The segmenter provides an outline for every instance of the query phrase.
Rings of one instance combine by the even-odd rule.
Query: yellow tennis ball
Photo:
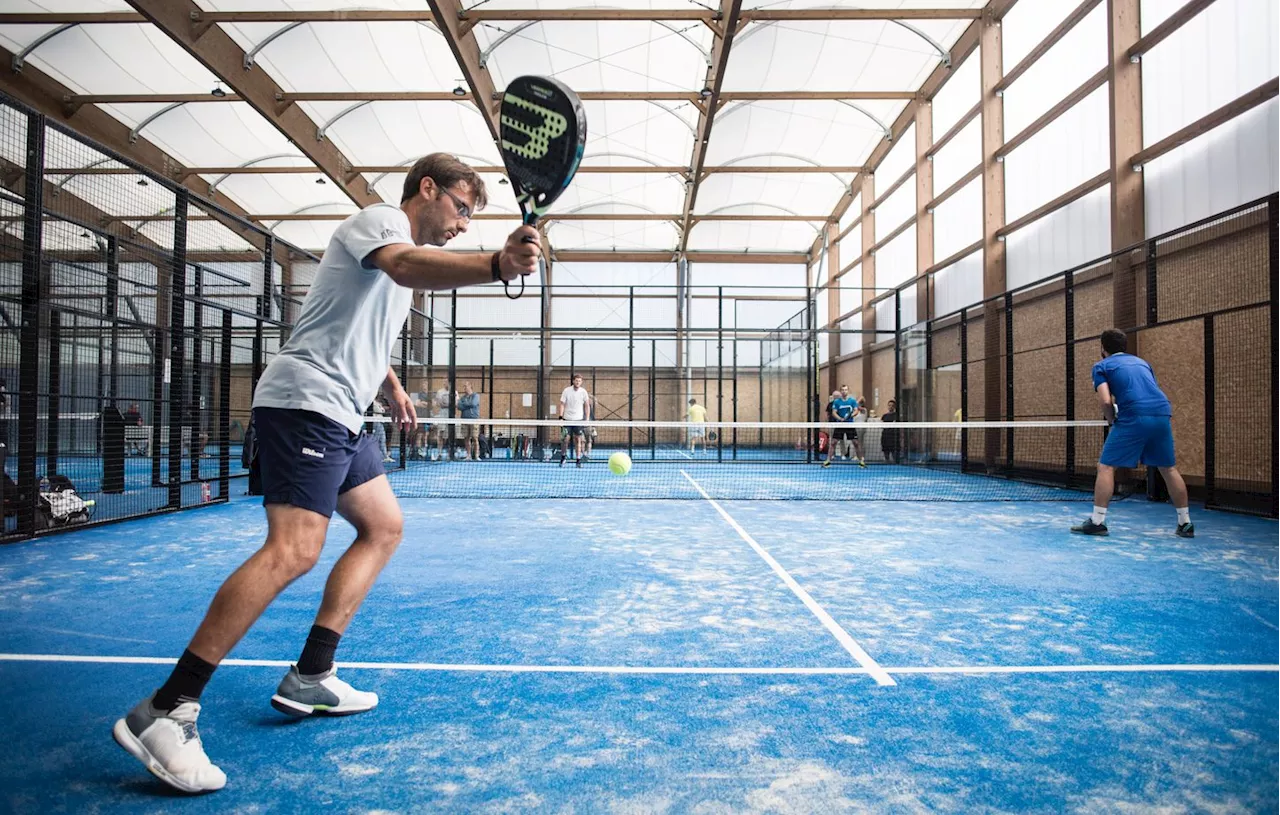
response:
[[[610,457],[608,462],[610,471],[616,475],[626,475],[630,470],[632,466],[632,462],[629,456],[623,452],[615,452]]]

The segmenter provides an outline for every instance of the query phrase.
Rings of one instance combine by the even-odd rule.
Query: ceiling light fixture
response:
[[[327,183],[324,177],[319,177],[315,180],[315,184],[320,185],[324,185]]]
[[[710,87],[704,87],[700,92],[700,96],[704,99],[708,98],[712,95],[713,91]]]
[[[135,182],[139,186],[148,186],[149,184],[146,178],[140,178]]]
[[[460,97],[465,97],[468,92],[463,86],[461,80],[458,80],[459,84],[452,90],[453,95]]]
[[[224,98],[227,94],[225,90],[221,86],[220,81],[215,83],[215,87],[210,91],[211,95],[217,98]]]

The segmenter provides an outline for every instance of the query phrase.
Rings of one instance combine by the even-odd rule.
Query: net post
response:
[[[119,289],[119,246],[117,237],[107,236],[106,295],[105,309],[107,317],[111,321],[110,336],[111,349],[108,364],[108,389],[109,397],[113,405],[119,397],[119,337],[120,325],[118,315]]]
[[[171,259],[170,339],[169,403],[168,497],[167,506],[174,509],[182,507],[182,429],[187,417],[185,398],[182,387],[186,374],[185,335],[185,310],[187,221],[189,204],[189,193],[184,187],[175,193],[173,247]],[[266,309],[270,308],[269,299],[265,293]]]
[[[488,409],[490,421],[487,431],[491,459],[493,456],[493,449],[494,426],[492,422],[494,417],[494,401],[496,386],[495,343],[494,338],[490,338],[489,344],[488,399],[489,404]],[[478,453],[483,457],[483,450]]]
[[[150,438],[151,484],[153,488],[164,488],[161,465],[161,438],[164,404],[163,400],[166,364],[165,350],[168,335],[164,328],[155,327],[152,346],[155,352],[152,363],[151,431]],[[256,386],[257,377],[255,372],[254,382]]]
[[[201,429],[200,425],[203,414],[201,399],[202,381],[202,371],[204,358],[202,344],[203,308],[200,303],[203,299],[203,270],[196,264],[192,264],[195,277],[195,301],[192,305],[192,358],[190,368],[190,398],[192,425],[189,446],[190,458],[189,463],[190,479],[197,482],[200,478],[200,455],[203,451],[199,444]]]
[[[634,402],[635,398],[634,381],[634,356],[635,340],[634,336],[635,318],[635,286],[628,288],[629,293],[628,302],[629,306],[628,321],[628,386],[627,399],[628,411],[627,415],[629,423],[634,420]],[[634,438],[633,427],[628,426],[627,433],[627,451],[629,457],[634,455]],[[597,395],[592,395],[593,404]]]
[[[451,291],[451,315],[448,335],[449,339],[448,378],[448,419],[457,419],[457,304],[458,298],[456,288]],[[446,457],[450,461],[454,460],[457,436],[457,425],[450,421],[448,425],[448,431]]]
[[[894,333],[894,394],[889,398],[901,399],[902,387],[901,389],[902,371],[903,345],[901,340],[903,331],[902,322],[901,289],[894,289],[895,328]]]
[[[233,326],[233,317],[230,309],[224,309],[221,326],[220,369],[219,373],[218,440],[220,449],[219,458],[219,496],[222,502],[229,501],[230,463],[230,441],[231,389]]]
[[[732,420],[735,424],[738,420],[738,343],[737,328],[738,322],[736,314],[736,302],[735,305],[735,332],[732,342],[732,397],[731,402]],[[737,438],[738,431],[736,425],[732,430],[731,445],[732,459],[736,461],[738,457]]]
[[[959,332],[960,336],[960,402],[961,421],[966,421],[969,415],[968,404],[968,397],[969,385],[968,378],[969,368],[968,345],[968,309],[964,308],[960,312]],[[968,470],[968,428],[962,428],[960,435],[961,448],[959,452],[961,472]]]
[[[1270,514],[1275,518],[1280,512],[1280,458],[1277,454],[1280,446],[1280,429],[1277,424],[1280,419],[1280,391],[1275,380],[1280,371],[1280,339],[1277,335],[1277,328],[1280,323],[1280,305],[1277,300],[1280,295],[1280,195],[1273,193],[1267,200],[1269,247],[1269,259],[1270,368],[1272,379],[1270,386],[1270,421],[1271,481]]]
[[[651,338],[651,361],[649,383],[649,408],[648,415],[650,421],[656,421],[656,390],[657,382],[656,365],[657,361],[656,338]],[[651,427],[649,433],[650,460],[656,458],[656,431]]]
[[[426,359],[426,392],[420,394],[429,404],[434,401],[434,362],[435,330],[434,319],[435,291],[429,293],[427,300],[427,336]],[[407,462],[405,450],[412,440],[401,430],[401,468],[407,468]],[[402,366],[407,374],[407,364],[408,356],[407,352],[402,351]],[[432,407],[428,407],[429,414]]]
[[[56,474],[58,470],[61,390],[62,380],[61,347],[61,312],[51,307],[48,314],[48,403],[46,423],[46,455],[45,476]]]
[[[19,393],[17,507],[17,533],[23,537],[30,537],[35,531],[37,478],[39,355],[43,319],[42,304],[44,299],[43,260],[43,198],[46,120],[42,114],[31,113],[26,116],[26,145],[23,211],[22,280]]]
[[[1064,411],[1065,419],[1070,422],[1075,420],[1075,397],[1074,300],[1074,274],[1068,270],[1064,275],[1064,395]],[[1065,437],[1064,463],[1068,483],[1072,483],[1076,474],[1075,459],[1075,427],[1067,426]]]
[[[723,300],[723,286],[718,286],[717,291],[717,309],[718,313],[717,336],[717,421],[723,421],[723,375],[724,371],[723,348],[724,317]],[[723,433],[717,433],[716,441],[717,451],[717,461],[723,461]]]
[[[764,380],[763,373],[765,361],[765,338],[759,339],[759,355],[757,369],[758,390],[759,396],[758,401],[758,415],[757,422],[764,423]],[[758,449],[763,451],[764,445],[764,432],[762,426],[758,431]]]
[[[1206,315],[1204,319],[1204,337],[1203,341],[1204,353],[1204,457],[1205,501],[1206,507],[1211,507],[1214,503],[1216,483],[1216,443],[1214,430],[1215,424],[1215,400],[1214,396],[1215,380],[1214,362],[1215,352],[1214,319],[1213,315]]]
[[[1013,297],[1012,293],[1006,293],[1004,297],[1005,305],[1005,348],[1006,352],[1005,367],[1005,386],[1006,418],[1008,422],[1013,422],[1015,418],[1014,395],[1014,340]],[[1006,442],[1005,451],[1006,467],[1012,470],[1014,462],[1014,428],[1009,426],[1006,430]]]

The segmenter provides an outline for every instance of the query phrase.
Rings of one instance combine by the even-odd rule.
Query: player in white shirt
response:
[[[567,446],[570,438],[574,438],[576,462],[578,467],[582,466],[585,424],[590,413],[591,398],[583,386],[583,377],[576,373],[572,378],[572,384],[562,391],[558,408],[561,420],[566,423],[563,429],[559,463],[561,467],[566,460]]]

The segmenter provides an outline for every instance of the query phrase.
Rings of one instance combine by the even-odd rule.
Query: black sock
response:
[[[156,691],[151,705],[158,710],[170,711],[183,702],[197,702],[217,666],[207,662],[189,650],[185,650],[167,681]]]
[[[299,675],[316,675],[328,671],[333,665],[334,657],[341,635],[334,631],[317,625],[313,625],[297,665]]]

